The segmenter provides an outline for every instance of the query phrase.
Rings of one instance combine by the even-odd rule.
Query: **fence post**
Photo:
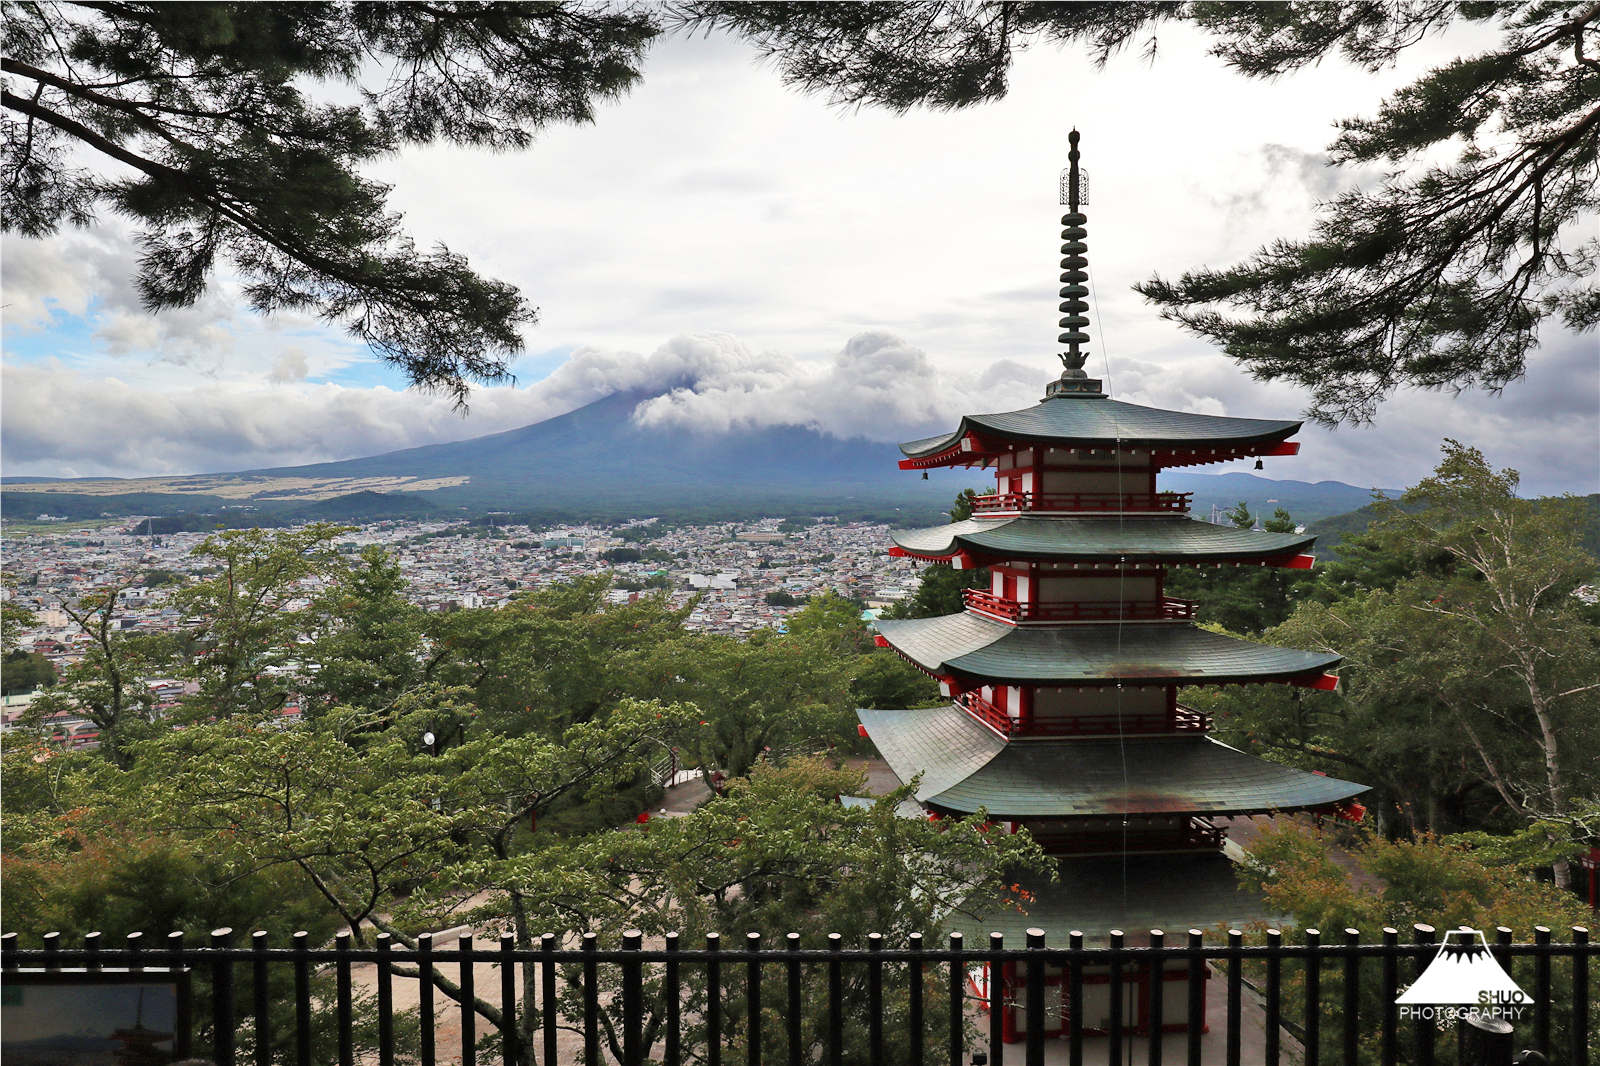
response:
[[[1535,1049],[1548,1059],[1550,1052],[1551,958],[1548,950],[1551,943],[1551,929],[1543,926],[1535,926],[1535,944],[1539,951],[1535,958],[1534,1025]]]
[[[1459,1066],[1509,1066],[1512,1060],[1514,1032],[1513,1027],[1502,1019],[1475,1015],[1460,1017],[1457,1027],[1459,1046]]]
[[[1205,1026],[1204,1007],[1204,979],[1206,963],[1203,952],[1203,933],[1197,929],[1189,929],[1188,934],[1188,957],[1187,1058],[1188,1066],[1202,1066],[1202,1032]]]
[[[1227,981],[1225,1056],[1228,1066],[1240,1066],[1242,1015],[1242,973],[1243,959],[1242,954],[1243,932],[1237,929],[1228,929],[1227,939],[1229,967]]]
[[[272,1066],[272,1043],[269,1017],[271,1000],[268,978],[268,933],[263,930],[257,930],[250,935],[254,954],[252,961],[253,1023],[254,1057],[256,1066]]]
[[[214,953],[212,961],[213,992],[212,1005],[213,1053],[217,1066],[235,1066],[233,962],[225,954],[231,947],[232,927],[221,927],[211,932],[210,947]]]
[[[436,1046],[433,965],[433,933],[423,932],[417,936],[418,960],[420,1066],[436,1066]]]
[[[345,930],[336,934],[335,939],[336,958],[335,962],[337,1007],[337,1039],[339,1066],[354,1066],[353,1039],[353,1006],[352,999],[351,966],[348,954],[351,943],[351,931]]]
[[[679,949],[680,939],[678,932],[671,932],[665,936],[665,949],[669,954],[664,966],[664,991],[666,1014],[665,1041],[663,1066],[681,1066],[681,1015],[680,1011],[681,995],[679,962],[674,956]],[[552,1015],[548,1022],[546,1066],[556,1066],[554,1036],[554,1020]]]
[[[1420,1066],[1434,1066],[1434,1023],[1423,1018],[1420,1011],[1412,1023],[1415,1042],[1415,1062]],[[1432,944],[1435,931],[1432,926],[1417,922],[1414,926],[1415,962],[1415,977],[1419,978],[1431,960],[1433,954],[1427,950]]]
[[[139,953],[142,949],[143,933],[136,931],[127,935],[126,946],[129,953],[128,969],[133,972],[143,971],[143,967],[139,960]]]
[[[948,994],[950,1011],[949,1034],[949,1066],[963,1066],[965,1035],[965,1008],[964,989],[966,978],[966,964],[961,955],[964,944],[963,934],[954,931],[949,937],[949,946],[952,954],[949,966],[949,981]]]
[[[706,934],[705,945],[708,956],[706,965],[707,979],[707,1005],[706,1010],[707,1032],[707,1066],[721,1066],[722,1040],[722,1016],[721,1001],[720,960],[717,954],[720,949],[720,935],[714,932]]]
[[[1356,1063],[1359,1044],[1358,1006],[1359,1001],[1360,959],[1357,949],[1360,942],[1360,930],[1348,927],[1344,930],[1347,953],[1344,960],[1343,973],[1344,987],[1341,1025],[1343,1061],[1347,1063]]]
[[[746,940],[749,956],[747,962],[747,1057],[748,1066],[760,1066],[761,1051],[761,963],[759,954],[761,937],[760,932],[748,932]]]
[[[1573,1012],[1572,1017],[1572,1056],[1573,1066],[1588,1066],[1589,1056],[1588,1036],[1590,1017],[1588,959],[1589,929],[1582,926],[1573,926],[1572,931],[1572,941],[1576,949],[1573,956],[1572,985]]]
[[[1004,962],[1001,954],[1004,948],[1003,934],[999,932],[990,932],[989,945],[991,953],[989,965],[989,996],[990,1020],[989,1063],[993,1066],[1003,1066],[1004,1058],[1003,1035],[1004,1031],[1005,993]]]
[[[1305,940],[1307,952],[1305,976],[1304,1025],[1304,1039],[1305,1063],[1318,1064],[1320,1057],[1321,947],[1320,930],[1308,927],[1305,931]]]
[[[787,1040],[789,1056],[789,1066],[802,1066],[804,1058],[801,1025],[802,999],[801,995],[802,969],[797,953],[801,945],[800,933],[789,932],[785,938],[790,958],[786,963],[787,986]]]
[[[599,1012],[597,964],[594,955],[597,949],[597,935],[590,930],[581,937],[583,991],[585,1066],[601,1066],[600,1049],[598,1031],[598,1016]]]
[[[1380,1058],[1381,1066],[1396,1066],[1398,1051],[1398,1006],[1396,1001],[1398,993],[1399,931],[1392,927],[1384,927],[1382,931],[1384,950],[1382,962],[1382,976],[1381,999],[1383,1006]]]
[[[642,965],[637,957],[623,959],[621,964],[623,988],[622,993],[623,1019],[623,1066],[641,1066],[640,1047],[642,1039]],[[634,929],[624,930],[622,946],[624,951],[637,955],[642,946],[642,931]]]
[[[0,969],[7,971],[17,969],[16,957],[15,953],[18,949],[18,935],[12,932],[0,935]]]
[[[1046,943],[1046,935],[1043,929],[1032,926],[1025,931],[1025,942],[1029,955],[1025,963],[1025,997],[1027,1026],[1026,1039],[1026,1066],[1044,1066],[1044,1039],[1042,1022],[1044,1013],[1044,964],[1040,954]]]
[[[1165,971],[1164,930],[1152,929],[1149,933],[1149,946],[1151,950],[1151,959],[1148,982],[1148,1011],[1146,1028],[1148,1033],[1149,1047],[1148,1061],[1150,1066],[1162,1066],[1162,1040],[1164,1028],[1164,985]]]
[[[474,1005],[475,997],[474,937],[472,931],[460,934],[458,943],[459,967],[459,984],[461,991],[461,1066],[476,1066],[476,1013]]]
[[[519,1043],[517,1001],[517,964],[513,953],[516,946],[516,935],[511,932],[503,932],[500,938],[501,966],[502,1030],[502,1066],[519,1066]]]
[[[310,991],[309,932],[301,930],[293,934],[294,968],[294,982],[296,1002],[296,1066],[312,1066],[312,1056]],[[425,1062],[424,1066],[432,1066],[432,1062]]]
[[[827,963],[828,969],[828,1034],[827,1063],[831,1066],[841,1066],[843,1053],[843,1014],[842,961],[836,954],[842,950],[842,935],[837,933],[830,933],[827,938],[830,955]]]
[[[91,954],[86,963],[86,969],[91,972],[102,970],[102,965],[95,955],[100,951],[102,935],[98,930],[84,935],[85,951]]]
[[[386,932],[379,932],[376,938],[376,948],[378,952],[375,977],[376,981],[378,1020],[378,1044],[379,1066],[393,1066],[394,1060],[393,1008],[392,985],[388,958],[392,945],[391,935]]]
[[[1264,985],[1264,1066],[1279,1066],[1281,1051],[1281,955],[1283,944],[1282,930],[1269,928],[1266,932],[1266,939],[1269,952],[1265,961],[1266,971]]]
[[[923,963],[920,957],[923,947],[923,935],[919,932],[912,932],[909,937],[909,949],[914,955],[908,962],[909,1017],[908,1021],[910,1066],[923,1066],[925,1047],[923,996]]]
[[[1124,1040],[1124,1027],[1123,1006],[1125,1001],[1123,974],[1125,944],[1123,930],[1111,929],[1108,935],[1108,942],[1111,950],[1108,987],[1110,999],[1109,1006],[1108,1063],[1112,1066],[1121,1066]]]
[[[541,950],[543,954],[540,964],[542,1023],[545,1066],[557,1066],[557,1020],[556,974],[554,956],[557,944],[557,934],[547,932],[541,935]],[[668,1035],[669,1055],[666,1066],[678,1066],[673,1056],[676,1050],[676,1019],[675,1010],[676,984],[669,987],[669,1016],[674,1024]],[[676,949],[676,934],[668,934],[668,950]],[[669,971],[675,980],[675,963],[668,962]]]
[[[884,1034],[883,1029],[883,1002],[882,989],[883,964],[879,955],[883,945],[883,936],[879,933],[869,933],[867,938],[868,966],[868,1033],[869,1061],[873,1063],[883,1063]]]
[[[44,966],[45,971],[56,971],[61,968],[55,957],[60,948],[61,933],[57,931],[51,931],[43,935],[43,949],[45,953]]]

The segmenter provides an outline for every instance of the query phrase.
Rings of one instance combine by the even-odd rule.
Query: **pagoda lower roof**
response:
[[[926,709],[857,711],[864,728],[894,772],[906,782],[921,774],[915,794],[919,802],[951,813],[970,814],[981,808],[999,819],[1063,819],[1133,814],[1236,815],[1324,807],[1368,791],[1366,786],[1259,759],[1205,736],[1099,737],[1007,742],[955,706]]]
[[[1197,628],[1187,622],[1118,623],[1017,627],[969,612],[933,618],[876,621],[878,631],[895,650],[935,676],[976,678],[984,682],[1080,685],[1125,682],[1148,684],[1213,684],[1295,680],[1321,674],[1343,662],[1340,656],[1259,644]]]
[[[1181,515],[1155,515],[1072,517],[1024,515],[992,518],[977,517],[948,525],[892,532],[893,542],[907,554],[928,558],[948,558],[964,551],[978,558],[1036,560],[1169,563],[1256,562],[1270,558],[1296,555],[1309,550],[1317,537],[1298,534],[1260,532],[1195,520]]]
[[[968,434],[1011,442],[1034,442],[1066,447],[1113,448],[1118,446],[1157,449],[1228,448],[1279,443],[1299,430],[1301,422],[1226,417],[1151,408],[1106,398],[1065,396],[1046,400],[1020,411],[964,416],[954,432],[901,444],[901,451],[910,459],[926,459],[958,447]]]

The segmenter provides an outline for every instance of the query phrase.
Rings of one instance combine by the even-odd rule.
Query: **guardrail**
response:
[[[1088,946],[1079,932],[1052,947],[1041,930],[1029,930],[1025,948],[1008,948],[998,932],[980,947],[953,933],[944,947],[928,948],[918,934],[897,949],[873,933],[862,947],[848,947],[833,933],[825,949],[803,949],[796,933],[770,951],[756,932],[731,951],[713,933],[694,951],[670,933],[659,948],[646,949],[638,932],[623,933],[618,947],[602,948],[595,933],[582,934],[577,949],[562,948],[556,934],[545,934],[535,949],[517,949],[510,933],[486,949],[464,933],[447,956],[424,933],[410,949],[379,933],[376,948],[355,949],[342,933],[332,949],[312,947],[301,933],[289,947],[270,947],[263,932],[238,948],[229,929],[214,930],[206,948],[188,947],[178,932],[156,949],[104,948],[94,933],[82,949],[67,949],[50,933],[40,949],[22,950],[14,933],[0,937],[0,984],[184,972],[206,986],[210,1048],[196,1042],[220,1066],[243,1066],[242,1044],[258,1066],[280,1061],[312,1066],[310,978],[314,971],[333,971],[339,1066],[355,1066],[352,967],[376,966],[377,1066],[396,1063],[395,966],[416,965],[425,973],[453,972],[460,991],[460,1062],[476,1066],[479,1013],[473,1008],[475,965],[499,967],[498,1058],[504,1065],[557,1066],[559,1028],[581,1034],[582,1063],[680,1066],[692,1060],[716,1066],[733,1050],[750,1066],[784,1062],[842,1066],[849,1036],[852,1061],[887,1062],[886,1048],[910,1066],[965,1066],[969,1052],[984,1047],[991,1066],[1004,1066],[1008,1043],[1020,1042],[1026,1066],[1042,1066],[1047,1041],[1064,1040],[1070,1063],[1081,1064],[1087,1041],[1104,1039],[1104,1062],[1133,1065],[1129,1036],[1183,1029],[1184,1062],[1242,1065],[1245,997],[1257,998],[1265,1066],[1294,1061],[1433,1065],[1441,1038],[1437,1013],[1405,1017],[1395,999],[1441,954],[1434,927],[1418,924],[1408,945],[1392,927],[1376,943],[1347,928],[1335,944],[1308,928],[1299,944],[1270,929],[1254,944],[1235,929],[1219,944],[1190,929],[1185,943],[1168,945],[1161,930],[1148,933],[1148,946],[1132,947],[1114,930],[1104,947]],[[1585,927],[1572,927],[1569,943],[1554,943],[1550,929],[1535,926],[1533,943],[1512,943],[1512,929],[1498,928],[1489,954],[1530,986],[1518,1028],[1529,1046],[1554,1062],[1585,1066],[1590,1062],[1590,963],[1596,953]],[[285,1031],[273,1030],[267,975],[277,966],[293,972],[296,1022]],[[435,1066],[434,984],[420,982],[419,1061]],[[1085,987],[1106,984],[1110,1017],[1104,1038],[1086,1036]],[[1220,1054],[1206,1052],[1206,981],[1219,977],[1223,1021]],[[1156,1039],[1141,1057],[1161,1066],[1164,1041]],[[1144,995],[1128,1017],[1125,990],[1141,984]],[[241,970],[252,994],[236,996]],[[1563,1039],[1554,1039],[1552,1019],[1558,1012]],[[558,984],[578,994],[563,1005]]]
[[[1185,513],[1189,512],[1192,493],[1165,492],[1149,493],[1057,493],[1020,492],[1016,493],[993,493],[972,498],[973,513],[1017,511],[1021,512],[1140,512]]]
[[[1156,601],[1086,601],[1030,604],[1004,598],[976,589],[967,589],[962,591],[965,605],[975,611],[1014,623],[1193,620],[1198,614],[1198,601],[1167,599]]]

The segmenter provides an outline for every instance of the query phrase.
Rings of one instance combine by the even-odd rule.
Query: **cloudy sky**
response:
[[[643,84],[588,127],[552,129],[529,152],[499,155],[450,149],[407,152],[374,169],[421,245],[443,240],[485,273],[513,282],[542,310],[510,387],[478,390],[464,419],[443,400],[405,390],[403,379],[337,330],[300,317],[258,318],[223,276],[196,308],[153,316],[141,312],[128,284],[133,248],[121,225],[4,245],[3,467],[5,475],[137,476],[247,469],[345,458],[499,431],[554,416],[626,387],[665,392],[635,417],[714,429],[736,423],[810,423],[841,435],[900,441],[948,427],[962,410],[1004,410],[1032,403],[1056,372],[1057,175],[1066,162],[1066,131],[1079,128],[1091,181],[1089,256],[1095,291],[1090,367],[1121,400],[1207,413],[1294,418],[1307,402],[1295,388],[1255,383],[1207,345],[1166,324],[1129,286],[1153,274],[1232,263],[1269,240],[1306,234],[1318,199],[1378,175],[1326,169],[1323,152],[1338,118],[1371,113],[1385,94],[1424,68],[1488,42],[1470,27],[1414,48],[1402,67],[1375,77],[1334,62],[1267,84],[1230,74],[1185,27],[1166,27],[1153,67],[1128,54],[1098,72],[1077,52],[1036,49],[1020,57],[1007,101],[958,114],[842,112],[786,89],[747,47],[720,38],[667,41],[650,55]],[[1600,369],[1595,338],[1549,331],[1527,374],[1501,396],[1400,393],[1369,427],[1303,431],[1300,457],[1268,462],[1267,476],[1398,488],[1433,467],[1444,435],[1481,448],[1495,465],[1519,468],[1530,492],[1595,492],[1600,481]]]

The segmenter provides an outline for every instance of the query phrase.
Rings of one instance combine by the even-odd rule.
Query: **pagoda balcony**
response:
[[[1098,736],[1140,734],[1203,733],[1210,730],[1211,717],[1191,708],[1179,706],[1173,714],[1133,715],[1079,715],[1017,720],[975,691],[957,697],[956,702],[967,714],[1005,737],[1043,737]]]
[[[1196,601],[1169,599],[1154,601],[1087,601],[1034,604],[1021,603],[980,590],[968,589],[963,594],[966,607],[974,612],[1013,624],[1127,621],[1193,621],[1199,607]]]
[[[1054,512],[1059,513],[1111,512],[1115,513],[1132,512],[1188,513],[1193,493],[1166,492],[1148,493],[1066,493],[1012,492],[977,496],[971,500],[973,514],[1001,512],[1006,513]]]
[[[1153,853],[1220,849],[1227,838],[1226,828],[1215,824],[1208,817],[1188,817],[1177,823],[1074,832],[1068,833],[1042,831],[1029,827],[1035,839],[1049,855],[1066,855],[1120,854],[1126,852]]]

